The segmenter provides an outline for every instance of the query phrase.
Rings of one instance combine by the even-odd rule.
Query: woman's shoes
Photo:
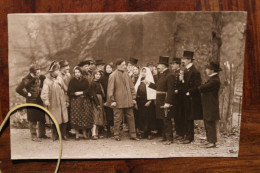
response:
[[[96,136],[92,136],[92,140],[98,140],[98,137]]]

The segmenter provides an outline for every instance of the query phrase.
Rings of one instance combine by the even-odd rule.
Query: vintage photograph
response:
[[[60,127],[63,143],[62,159],[156,158],[179,157],[238,157],[242,102],[245,42],[247,12],[129,12],[125,13],[84,13],[8,14],[9,78],[10,108],[23,103],[34,103],[45,107],[52,113]],[[12,160],[23,159],[57,159],[59,151],[59,143],[57,131],[52,121],[43,111],[35,108],[17,110],[11,117],[11,156]]]

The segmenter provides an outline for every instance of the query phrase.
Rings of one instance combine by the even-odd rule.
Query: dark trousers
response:
[[[59,126],[61,133],[62,136],[66,136],[67,123],[61,123],[63,124],[59,124]],[[58,135],[57,130],[54,124],[52,126],[52,135],[55,137],[59,136]]]
[[[207,141],[210,143],[216,143],[217,141],[217,136],[216,125],[216,121],[210,121],[204,120],[204,124],[206,132]]]
[[[194,139],[194,120],[186,120],[185,125],[185,140],[193,141]]]
[[[37,121],[33,122],[34,121],[29,121],[29,125],[31,136],[32,138],[36,138],[37,136]],[[41,121],[40,121],[38,121],[38,137],[40,138],[44,136],[45,134],[46,136],[45,123]]]
[[[173,127],[171,119],[171,117],[170,116],[164,117],[163,117],[164,131],[163,129],[165,137],[167,141],[173,141]]]
[[[129,131],[130,137],[136,137],[135,121],[134,117],[133,108],[115,108],[113,109],[114,113],[114,135],[115,137],[119,137],[120,135],[120,126],[123,120],[123,117],[126,116],[128,124]]]

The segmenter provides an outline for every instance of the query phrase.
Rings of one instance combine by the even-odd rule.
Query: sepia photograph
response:
[[[194,157],[238,157],[239,152],[240,129],[242,101],[247,12],[226,12],[135,12],[113,13],[84,13],[8,14],[8,45],[9,87],[10,109],[22,103],[34,103],[44,107],[50,111],[59,125],[61,132],[63,148],[62,159],[99,159],[144,158]],[[19,109],[12,116],[10,121],[11,155],[12,160],[27,159],[57,159],[59,151],[59,140],[57,130],[49,116],[39,109],[31,108]]]

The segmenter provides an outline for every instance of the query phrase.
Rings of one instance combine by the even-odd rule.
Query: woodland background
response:
[[[203,11],[224,11],[228,10],[235,11],[248,11],[246,34],[246,49],[244,71],[243,103],[242,112],[241,136],[240,145],[240,153],[238,159],[219,158],[178,158],[166,159],[138,160],[120,160],[98,161],[63,161],[61,165],[61,172],[82,171],[84,169],[94,172],[101,171],[114,172],[122,172],[159,171],[169,172],[175,170],[183,172],[191,171],[195,172],[208,171],[235,172],[239,171],[244,172],[258,172],[260,169],[260,150],[259,146],[260,140],[260,117],[259,119],[260,97],[259,52],[259,28],[260,2],[252,0],[247,1],[237,0],[214,0],[210,1],[204,0],[193,0],[175,1],[171,0],[161,1],[157,0],[153,1],[149,0],[139,1],[140,0],[128,1],[83,1],[79,0],[62,2],[63,1],[26,1],[1,1],[0,2],[1,14],[0,26],[2,32],[1,37],[1,49],[0,53],[1,57],[1,79],[1,105],[2,120],[8,111],[9,107],[8,77],[7,38],[7,13],[30,12],[98,12],[147,11],[190,11],[194,10]],[[9,172],[16,170],[16,172],[28,171],[34,168],[40,172],[53,171],[55,166],[55,161],[30,161],[10,162],[10,155],[9,129],[8,125],[5,131],[0,138],[1,156],[0,168]]]

